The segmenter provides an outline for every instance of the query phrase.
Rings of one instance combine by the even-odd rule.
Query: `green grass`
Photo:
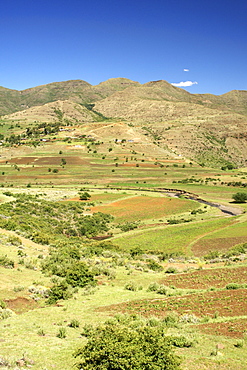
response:
[[[212,220],[190,223],[160,227],[148,230],[139,231],[134,231],[125,236],[118,237],[114,238],[114,242],[124,250],[129,250],[138,247],[145,251],[151,250],[154,251],[161,251],[170,254],[175,253],[189,255],[191,255],[190,244],[198,238],[221,227],[227,226],[232,222],[231,219],[220,219],[216,220]]]

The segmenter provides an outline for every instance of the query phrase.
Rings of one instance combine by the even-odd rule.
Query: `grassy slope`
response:
[[[15,192],[43,193],[46,198],[59,201],[78,197],[79,189],[86,188],[92,195],[92,200],[98,208],[108,207],[112,204],[123,204],[126,210],[127,201],[141,198],[150,200],[167,199],[140,189],[164,188],[183,189],[199,195],[203,198],[230,206],[232,193],[245,190],[241,188],[221,185],[221,181],[246,181],[246,175],[241,171],[221,171],[188,163],[180,158],[170,158],[164,160],[162,149],[155,155],[151,146],[144,157],[134,143],[114,144],[114,132],[111,141],[103,140],[104,144],[97,146],[90,144],[91,152],[83,140],[67,143],[63,142],[45,143],[35,148],[25,147],[1,148],[1,166],[2,192],[8,190]],[[59,306],[37,309],[0,321],[1,339],[1,355],[7,358],[13,363],[25,353],[29,357],[35,361],[33,369],[42,370],[56,367],[70,370],[73,360],[71,356],[74,350],[83,340],[80,336],[82,326],[87,323],[103,322],[109,315],[108,311],[95,314],[94,309],[100,306],[146,298],[152,299],[162,297],[154,292],[146,292],[148,285],[153,282],[159,282],[165,277],[163,272],[145,272],[131,267],[135,262],[126,260],[126,266],[116,268],[116,279],[110,280],[104,276],[100,277],[101,282],[94,295],[85,295],[80,288],[75,298],[64,302]],[[196,243],[207,239],[211,241],[238,236],[246,237],[246,214],[239,217],[225,217],[217,210],[208,208],[208,212],[194,216],[194,222],[170,226],[154,226],[161,219],[166,222],[167,214],[158,212],[149,218],[150,208],[144,209],[142,216],[145,228],[130,232],[113,240],[125,250],[138,246],[148,250],[153,249],[168,252],[183,252],[191,256]],[[193,348],[177,350],[183,357],[183,368],[193,370],[200,368],[209,369],[246,369],[246,342],[242,348],[234,347],[238,339],[199,333],[197,328],[188,326],[178,329],[175,333],[183,333],[198,340]],[[14,259],[16,264],[14,269],[7,269],[0,267],[1,276],[4,276],[0,289],[0,298],[29,297],[28,287],[35,282],[47,286],[51,284],[50,279],[37,271],[19,264],[18,248],[7,243],[6,237],[1,236],[0,253]],[[23,240],[24,252],[32,259],[39,261],[38,254],[47,254],[47,248]],[[176,217],[191,217],[189,211],[195,202],[173,199],[168,202],[181,202],[185,207],[177,211]],[[192,176],[196,179],[212,178],[208,182],[188,184],[172,183]],[[196,268],[207,267],[199,259],[196,264],[176,263],[176,267],[183,271],[192,267]],[[126,282],[133,282],[144,289],[133,292],[124,289]],[[217,343],[222,343],[224,347],[219,356],[210,356]],[[61,340],[56,336],[60,327],[66,327],[67,337]],[[68,324],[73,319],[80,320],[80,329],[69,328]],[[67,164],[62,168],[60,158],[66,158]],[[58,175],[47,171],[58,167]],[[133,212],[132,203],[128,202],[129,212]],[[164,167],[154,164],[161,159]],[[120,188],[111,193],[110,186]],[[38,335],[41,329],[45,332],[45,336]],[[246,210],[246,205],[234,205]],[[171,265],[166,262],[162,262],[164,268]],[[6,201],[6,197],[2,196],[0,201]],[[218,321],[227,319],[219,316]],[[135,190],[127,190],[128,186]],[[30,183],[31,188],[25,187]],[[204,205],[197,206],[203,209]],[[115,166],[116,161],[120,166]],[[137,162],[141,167],[136,167]]]

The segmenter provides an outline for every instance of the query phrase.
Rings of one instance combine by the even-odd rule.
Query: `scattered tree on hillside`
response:
[[[91,195],[87,192],[82,192],[84,193],[79,193],[79,199],[82,200],[87,200],[91,198]]]
[[[245,203],[247,200],[247,193],[239,192],[235,194],[231,197],[235,200],[236,203]]]

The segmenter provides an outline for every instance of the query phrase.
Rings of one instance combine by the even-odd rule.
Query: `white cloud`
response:
[[[189,72],[189,69],[185,69],[187,68],[183,69],[183,71],[188,72]]]
[[[171,83],[171,85],[178,87],[187,87],[191,86],[195,84],[198,84],[198,82],[194,81],[196,82],[189,81],[185,81],[183,82],[175,83]]]

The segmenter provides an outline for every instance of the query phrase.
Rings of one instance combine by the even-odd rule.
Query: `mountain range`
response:
[[[228,164],[235,167],[246,167],[247,156],[247,91],[234,90],[219,96],[208,94],[192,94],[183,89],[174,86],[163,80],[153,81],[143,84],[124,78],[113,78],[94,86],[85,81],[79,80],[56,82],[19,91],[0,87],[0,113],[2,122],[46,122],[54,122],[57,118],[55,111],[61,112],[64,123],[74,125],[89,124],[88,129],[92,129],[90,123],[96,122],[113,127],[125,127],[127,132],[131,126],[134,136],[141,135],[159,148],[196,161],[203,165],[221,166]]]

